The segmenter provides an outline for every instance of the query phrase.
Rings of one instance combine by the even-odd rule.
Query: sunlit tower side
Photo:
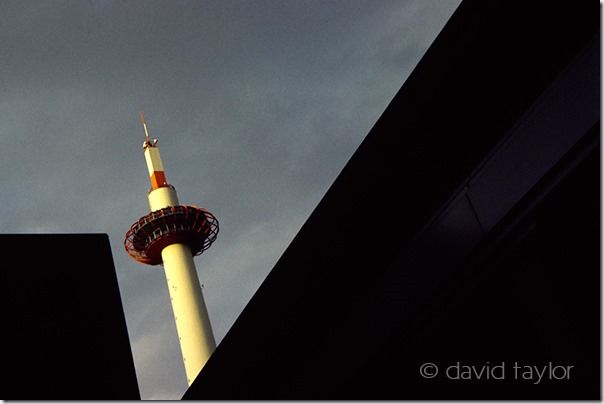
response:
[[[174,187],[167,182],[156,139],[150,139],[143,112],[141,118],[145,134],[143,148],[152,187],[147,193],[151,212],[134,223],[127,232],[124,243],[126,251],[133,259],[144,264],[155,265],[162,264],[164,268],[172,306],[188,384],[192,383],[215,349],[215,341],[193,258],[208,248],[216,238],[219,229],[217,219],[207,210],[194,206],[180,205]]]

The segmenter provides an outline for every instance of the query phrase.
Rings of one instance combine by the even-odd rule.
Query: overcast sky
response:
[[[146,399],[180,399],[187,386],[162,267],[146,267],[130,260],[123,248],[123,236],[131,224],[148,211],[146,190],[149,185],[141,144],[145,136],[137,115],[144,110],[152,136],[158,138],[168,181],[176,187],[181,203],[204,206],[220,220],[219,238],[196,262],[216,338],[219,342],[458,5],[459,0],[369,1],[348,0],[226,1],[0,0],[0,169],[2,176],[0,231],[4,233],[91,232],[109,234],[142,397]]]

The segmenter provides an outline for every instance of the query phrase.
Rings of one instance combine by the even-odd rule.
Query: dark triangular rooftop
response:
[[[583,398],[599,398],[599,115],[599,9],[597,3],[480,1],[463,2],[410,76],[239,317],[184,398],[189,399],[302,399]],[[575,377],[564,383],[531,384],[507,379],[501,382],[457,383],[442,378],[425,379],[418,372],[424,361],[444,366],[461,360],[480,364],[506,362],[509,370],[515,359],[536,365],[549,362],[576,366]]]

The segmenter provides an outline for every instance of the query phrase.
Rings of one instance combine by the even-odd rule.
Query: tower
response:
[[[134,223],[126,234],[124,243],[127,253],[138,262],[150,265],[163,264],[165,273],[188,384],[190,385],[215,349],[215,341],[193,259],[209,247],[216,238],[219,229],[217,219],[208,211],[199,207],[180,204],[174,187],[167,182],[156,139],[150,139],[143,112],[141,118],[145,134],[143,148],[152,187],[148,191],[148,199],[151,212]]]

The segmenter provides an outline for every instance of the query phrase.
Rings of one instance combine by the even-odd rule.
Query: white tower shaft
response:
[[[191,252],[187,244],[175,243],[164,248],[161,253],[173,311],[188,384],[192,383],[215,349],[216,345],[197,273]],[[160,187],[150,192],[148,196],[151,212],[170,206],[175,206],[179,204],[175,190],[170,187]]]

